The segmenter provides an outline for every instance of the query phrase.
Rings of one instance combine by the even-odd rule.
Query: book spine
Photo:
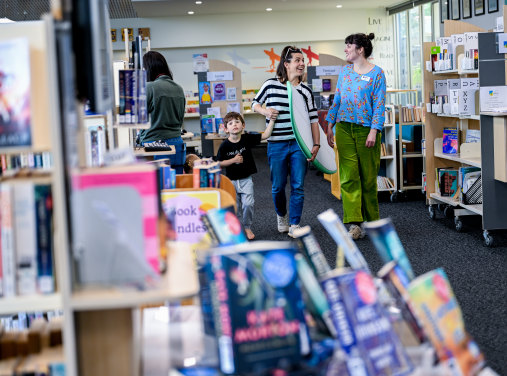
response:
[[[139,76],[138,81],[138,123],[148,123],[148,116],[147,101],[146,92],[147,72],[144,70],[139,70],[138,73]]]
[[[37,279],[38,291],[41,293],[53,293],[55,289],[55,285],[53,267],[53,248],[52,225],[52,198],[50,185],[35,185],[35,200],[37,247],[37,270],[38,268]]]
[[[214,255],[210,259],[210,264],[212,282],[210,283],[213,309],[214,324],[216,333],[216,337],[218,340],[218,346],[220,365],[221,371],[225,374],[234,374],[235,368],[232,333],[232,322],[229,307],[229,296],[226,279],[226,274],[222,262],[222,257]]]
[[[8,184],[0,184],[0,210],[1,232],[2,261],[4,289],[4,297],[11,297],[16,295],[16,283],[15,260],[15,244],[13,220],[12,201],[12,186]]]
[[[119,104],[118,121],[121,125],[121,123],[125,123],[126,105],[126,86],[125,82],[126,78],[125,76],[126,72],[125,70],[120,70],[119,73]]]
[[[212,241],[216,244],[220,244],[217,234],[214,229],[207,215],[205,214],[201,216],[201,219],[203,223],[206,228],[206,230],[210,236]]]
[[[17,288],[20,295],[28,295],[35,294],[37,290],[36,285],[37,268],[36,261],[37,257],[36,242],[35,204],[34,183],[17,184],[15,189],[13,189],[13,209],[14,217],[13,224],[15,228],[16,248],[15,247],[16,257]]]
[[[322,277],[327,273],[331,271],[331,269],[316,239],[309,227],[307,232],[301,236],[297,238],[299,241],[299,247],[301,252],[304,256],[314,273],[317,277]]]
[[[130,86],[129,94],[131,106],[131,123],[137,123],[138,119],[138,83],[139,76],[138,75],[138,70],[132,70],[130,76],[131,83]]]
[[[125,86],[125,119],[124,123],[132,123],[132,105],[131,101],[132,83],[132,71],[130,70],[125,70],[124,72]]]
[[[100,166],[104,165],[104,158],[106,151],[106,141],[105,130],[101,127],[100,126],[97,130],[97,165]]]

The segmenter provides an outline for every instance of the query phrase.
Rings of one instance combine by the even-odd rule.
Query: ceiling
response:
[[[266,8],[272,8],[272,12],[303,11],[341,11],[335,7],[339,4],[344,6],[340,9],[348,9],[385,8],[398,4],[404,0],[202,0],[202,5],[197,5],[195,0],[108,0],[110,9],[110,18],[160,17],[181,16],[189,16],[187,11],[194,11],[196,15],[229,14],[245,13],[266,12]],[[7,18],[14,21],[38,20],[42,14],[49,12],[51,0],[0,0],[0,18]]]
[[[196,15],[229,14],[245,13],[266,12],[266,8],[271,8],[273,12],[302,11],[340,11],[335,5],[342,5],[342,9],[359,9],[386,8],[403,2],[403,0],[202,0],[202,5],[197,5],[195,0],[132,0],[132,4],[139,17],[157,17],[180,16],[188,16],[188,11],[194,11]]]

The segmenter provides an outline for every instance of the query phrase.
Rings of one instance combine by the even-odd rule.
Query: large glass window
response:
[[[408,19],[409,43],[410,59],[409,63],[410,69],[410,81],[411,89],[416,89],[419,93],[419,98],[421,97],[422,83],[422,48],[421,41],[422,43],[421,32],[421,7],[415,7],[408,11]],[[416,105],[419,103],[411,103]]]
[[[397,49],[399,58],[398,61],[398,89],[410,89],[409,57],[408,52],[408,33],[407,16],[407,12],[402,12],[397,14],[396,13],[397,43]]]
[[[432,3],[427,3],[423,5],[422,6],[422,17],[423,23],[422,21],[423,31],[423,42],[429,42],[433,41],[433,33],[432,10]]]

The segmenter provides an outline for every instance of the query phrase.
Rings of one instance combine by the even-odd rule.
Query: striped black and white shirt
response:
[[[277,110],[279,114],[275,122],[272,134],[267,141],[282,141],[295,139],[290,118],[289,104],[288,97],[287,87],[276,78],[271,78],[264,83],[255,97],[252,103],[252,107],[257,104],[261,105],[266,104],[266,108],[273,108]],[[295,87],[305,100],[311,123],[318,122],[318,116],[313,95],[309,87],[302,83]],[[266,119],[266,127],[269,123],[269,119]]]

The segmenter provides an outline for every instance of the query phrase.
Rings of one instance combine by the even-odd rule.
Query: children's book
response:
[[[206,269],[209,282],[213,307],[215,332],[219,352],[220,370],[227,375],[235,374],[239,375],[260,374],[265,370],[279,368],[287,368],[298,363],[302,356],[309,354],[311,347],[310,339],[304,315],[304,308],[294,255],[298,252],[290,242],[259,241],[231,246],[211,249],[207,259]]]
[[[329,79],[322,79],[322,91],[327,92],[331,91],[332,90],[331,85],[331,80]]]
[[[213,115],[202,115],[201,118],[201,132],[204,133],[216,133],[215,120],[215,116]]]
[[[231,206],[226,208],[219,208],[211,209],[204,213],[202,219],[206,226],[208,231],[217,244],[222,245],[228,245],[248,242],[245,232],[239,220],[234,212],[234,207]]]
[[[462,375],[474,375],[484,365],[484,358],[477,345],[470,337],[465,329],[461,310],[451,287],[447,276],[443,269],[439,268],[418,277],[411,282],[408,289],[414,308],[424,327],[425,332],[432,343],[440,360],[444,362],[449,362],[451,367],[458,366]]]
[[[378,253],[385,264],[394,259],[403,270],[410,280],[414,278],[414,274],[412,268],[405,251],[392,222],[390,218],[385,218],[375,221],[369,222],[365,222],[363,226],[376,248]]]
[[[458,130],[455,128],[444,128],[443,133],[443,148],[442,152],[446,154],[456,154],[458,149]]]

